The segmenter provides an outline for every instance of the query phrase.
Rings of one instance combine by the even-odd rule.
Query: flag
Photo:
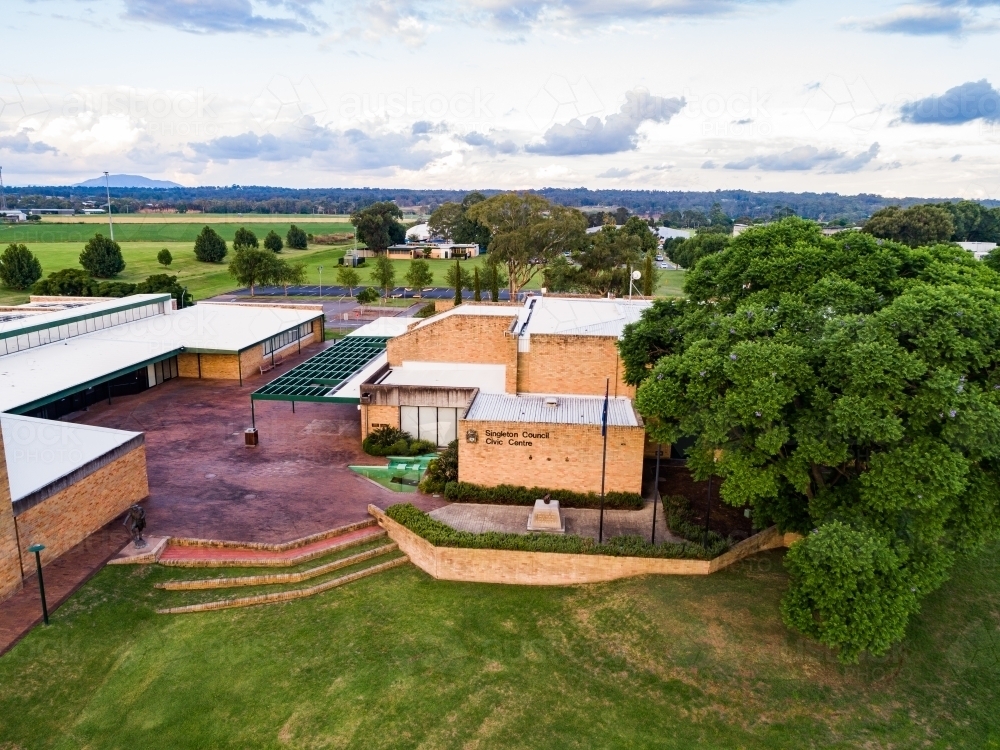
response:
[[[602,415],[602,429],[601,433],[603,437],[607,435],[608,416],[609,404],[609,384],[606,382],[606,391]]]

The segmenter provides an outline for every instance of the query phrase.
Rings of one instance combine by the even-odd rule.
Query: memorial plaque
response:
[[[561,515],[559,502],[555,500],[550,500],[548,496],[544,498],[537,499],[529,516],[527,530],[531,531],[561,534],[565,532],[565,525]]]

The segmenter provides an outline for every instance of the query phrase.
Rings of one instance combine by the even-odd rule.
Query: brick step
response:
[[[299,572],[282,574],[268,574],[252,576],[229,577],[181,581],[169,581],[155,584],[155,588],[175,591],[213,589],[247,586],[299,583],[397,550],[398,546],[394,542]]]
[[[273,552],[282,552],[306,546],[316,542],[345,534],[359,529],[372,527],[376,525],[375,520],[370,518],[365,520],[320,532],[297,539],[282,543],[246,542],[178,537],[170,537],[170,546],[221,549],[258,550]]]
[[[406,555],[309,587],[253,596],[226,599],[203,603],[157,610],[157,614],[180,614],[211,611],[290,601],[315,595],[343,585],[408,563],[409,559]]]
[[[171,543],[159,558],[159,564],[174,567],[290,567],[386,536],[385,531],[373,524],[294,548],[276,552],[258,549],[176,546]]]

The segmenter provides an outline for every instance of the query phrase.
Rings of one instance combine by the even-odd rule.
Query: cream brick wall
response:
[[[0,602],[20,589],[22,585],[22,577],[9,484],[4,448],[0,436]]]
[[[507,484],[571,490],[581,492],[600,492],[603,442],[600,426],[459,420],[459,481],[489,486]],[[607,491],[641,492],[644,431],[643,427],[609,427],[608,436],[607,471],[605,487]],[[517,437],[490,438],[487,431],[516,433]],[[477,443],[468,443],[467,433],[469,429],[478,431]]]
[[[236,353],[228,354],[200,354],[200,378],[239,380],[241,369],[243,378],[260,373],[259,368],[264,361],[263,344],[258,344],[243,351],[237,359]],[[199,354],[190,352],[178,354],[178,372],[180,377],[199,378]],[[322,319],[313,320],[312,332],[301,340],[301,347],[322,341],[324,336]],[[294,342],[275,353],[277,357],[282,358],[298,352],[299,344]],[[265,358],[270,360],[270,354]]]
[[[619,356],[616,337],[559,335],[555,334],[532,334],[530,338],[530,351],[518,353],[518,393],[548,393],[604,395],[606,378],[610,378],[610,392],[612,396],[634,398],[635,389],[623,382],[624,368]]]
[[[511,394],[517,391],[517,339],[507,333],[517,314],[513,308],[510,317],[504,316],[467,315],[455,314],[414,329],[389,341],[387,346],[388,364],[397,368],[404,361],[444,362],[506,365],[506,391]]]
[[[385,424],[398,429],[399,427],[399,407],[394,406],[366,405],[362,404],[361,409],[362,431],[362,441],[366,438],[370,432],[377,428],[377,425]]]
[[[141,445],[53,496],[17,516],[16,520],[22,555],[26,561],[31,554],[27,549],[31,544],[40,543],[46,546],[41,556],[43,565],[51,561],[124,512],[131,504],[141,501],[149,495],[146,467],[145,446]]]

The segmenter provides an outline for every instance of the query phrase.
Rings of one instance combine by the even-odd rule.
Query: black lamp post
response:
[[[658,486],[662,446],[658,443],[657,448],[654,481],[654,494],[653,515],[653,519],[651,537],[651,543],[655,545],[655,533],[657,510],[657,502],[659,495]]]
[[[49,618],[44,587],[42,567],[40,560],[40,552],[46,548],[41,544],[34,544],[28,547],[30,552],[33,552],[35,556],[40,595],[43,615],[43,620],[45,625],[49,625]]]

